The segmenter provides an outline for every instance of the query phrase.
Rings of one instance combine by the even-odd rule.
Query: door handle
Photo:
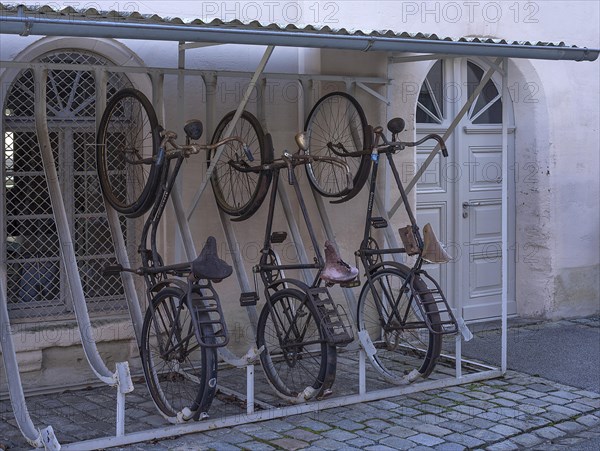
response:
[[[480,206],[481,204],[481,202],[477,201],[466,201],[468,202],[463,202],[462,206],[463,208],[462,218],[468,218],[469,214],[468,208],[474,206]]]

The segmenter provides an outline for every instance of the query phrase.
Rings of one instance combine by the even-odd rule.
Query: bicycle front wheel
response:
[[[336,347],[327,343],[312,306],[307,300],[307,295],[296,289],[284,289],[276,292],[262,309],[257,328],[257,347],[266,347],[260,355],[261,363],[268,380],[279,396],[291,402],[302,402],[309,399],[322,397],[334,382],[336,365]]]
[[[442,336],[429,331],[416,303],[415,292],[426,290],[426,285],[418,276],[414,277],[412,285],[405,284],[410,270],[404,266],[397,268],[389,268],[381,269],[371,276],[371,283],[365,284],[360,295],[358,309],[358,324],[359,332],[366,332],[375,352],[369,354],[374,367],[391,383],[405,383],[413,380],[416,369],[421,377],[428,377],[433,370],[441,352]],[[434,299],[431,294],[424,294],[422,298],[422,303],[434,323],[439,316],[435,303],[427,304]]]
[[[367,139],[367,122],[363,109],[355,98],[343,92],[333,92],[322,97],[315,105],[309,115],[305,125],[308,142],[308,154],[315,156],[323,156],[344,158],[345,154],[364,150]],[[325,161],[315,161],[305,165],[309,181],[314,189],[324,197],[339,197],[348,194],[346,174],[343,168]],[[353,176],[354,191],[359,191],[367,179],[370,165],[369,155],[345,158]]]
[[[145,213],[153,203],[155,191],[159,181],[159,169],[153,160],[160,145],[159,127],[155,112],[149,100],[138,90],[127,88],[119,91],[110,99],[100,121],[97,136],[96,159],[100,185],[107,202],[118,212],[130,217],[138,217]]]
[[[249,112],[244,111],[232,131],[230,136],[238,136],[248,147],[250,151],[245,151],[240,141],[232,141],[224,145],[223,153],[217,162],[210,180],[212,185],[218,207],[228,215],[249,217],[259,208],[267,193],[272,177],[271,171],[249,172],[240,172],[228,163],[234,162],[243,167],[259,166],[273,162],[273,149],[266,149],[264,133],[258,119]],[[213,144],[223,139],[228,128],[236,112],[231,110],[221,121],[218,125],[212,139]],[[208,160],[209,165],[219,149],[209,151]]]
[[[200,346],[185,299],[186,293],[177,288],[163,288],[153,299],[146,313],[142,331],[142,341],[141,356],[144,373],[150,394],[161,413],[167,417],[176,417],[178,413],[187,408],[193,414],[195,419],[207,412],[216,393],[217,379],[217,352],[215,348],[208,348]],[[200,333],[208,342],[213,332],[210,328],[205,327]],[[194,294],[200,294],[197,289]]]

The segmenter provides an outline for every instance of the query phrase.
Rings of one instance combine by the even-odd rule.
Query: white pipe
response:
[[[102,360],[95,343],[94,338],[91,334],[92,329],[85,301],[85,297],[77,265],[76,258],[67,216],[52,151],[47,123],[46,108],[46,87],[47,71],[39,69],[34,72],[35,80],[35,118],[38,141],[41,152],[46,179],[60,244],[60,250],[61,260],[65,269],[69,288],[73,299],[73,306],[78,325],[85,354],[92,371],[102,381],[111,386],[116,385],[117,380],[114,374],[109,371]]]

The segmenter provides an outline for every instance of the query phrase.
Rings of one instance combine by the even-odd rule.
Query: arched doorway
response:
[[[458,307],[457,300],[462,300],[462,315],[467,320],[480,320],[499,317],[501,313],[502,287],[502,108],[500,80],[492,78],[469,109],[447,142],[450,156],[445,159],[439,154],[417,185],[417,213],[420,224],[430,222],[453,256],[453,262],[442,266],[438,265],[427,268],[440,279],[453,307]],[[421,87],[416,114],[417,138],[429,133],[444,133],[484,76],[485,65],[470,59],[438,60],[431,68]],[[515,289],[515,229],[514,178],[509,173],[509,218],[508,239],[510,244],[509,267],[508,314],[516,314]],[[514,167],[514,124],[511,103],[508,107],[509,125],[508,156],[510,168]],[[417,150],[417,164],[424,162],[432,147],[421,146]]]

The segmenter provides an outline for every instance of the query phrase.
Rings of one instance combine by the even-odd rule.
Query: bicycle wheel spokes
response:
[[[428,376],[433,369],[441,350],[441,338],[430,333],[416,304],[412,288],[405,283],[409,273],[395,268],[382,269],[372,276],[371,283],[364,286],[360,297],[358,314],[359,330],[367,332],[377,352],[372,358],[374,366],[389,380],[396,383],[408,382],[414,379],[416,370],[422,378]],[[414,283],[423,283],[418,278]],[[432,304],[428,309],[436,308]]]
[[[230,142],[223,146],[223,152],[216,164],[211,180],[217,203],[220,208],[227,213],[234,216],[241,216],[258,209],[266,193],[270,180],[270,175],[266,176],[264,172],[240,172],[230,165],[232,161],[243,167],[257,166],[272,161],[272,154],[269,160],[268,151],[265,147],[264,134],[258,120],[245,110],[230,135],[239,137],[250,148],[250,155],[244,151],[242,144],[236,141]],[[217,127],[212,142],[215,143],[223,139],[235,112],[231,111],[223,118]],[[209,152],[209,164],[219,149]]]
[[[131,89],[125,89],[117,93],[109,102],[100,122],[97,139],[97,167],[102,191],[110,205],[119,212],[133,217],[139,216],[148,210],[153,200],[152,194],[158,181],[157,172],[153,158],[157,151],[160,141],[156,115],[148,99],[141,92]]]
[[[349,153],[364,150],[367,121],[361,106],[354,98],[345,93],[336,92],[327,95],[320,99],[314,107],[309,116],[305,128],[307,134],[309,149],[307,153],[316,156],[345,157]],[[307,174],[312,185],[321,195],[329,197],[338,197],[347,193],[347,182],[344,168],[327,162],[314,161],[306,166]],[[368,165],[368,156],[350,157],[344,160],[349,166],[354,178],[354,185],[365,183],[362,179],[364,165]]]
[[[270,300],[270,306],[266,305],[261,312],[258,327],[258,347],[265,345],[265,349],[261,354],[261,363],[269,381],[281,396],[287,399],[298,401],[299,396],[307,399],[318,395],[328,388],[333,381],[333,372],[335,372],[335,347],[328,345],[325,340],[312,309],[305,300],[306,295],[296,290],[285,289],[276,293]]]
[[[142,362],[149,391],[157,406],[165,416],[172,417],[186,408],[193,412],[206,412],[213,398],[216,384],[216,351],[202,348],[198,342],[187,306],[182,302],[183,294],[179,289],[166,288],[160,291],[154,299],[146,314],[142,336]]]

